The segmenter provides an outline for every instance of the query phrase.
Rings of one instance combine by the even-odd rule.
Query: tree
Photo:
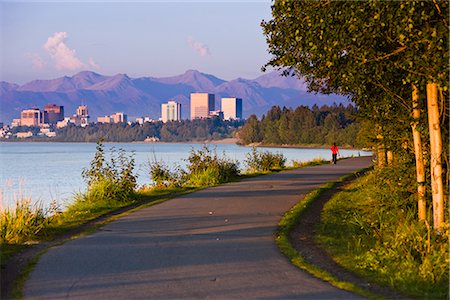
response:
[[[341,1],[280,1],[275,2],[272,8],[273,19],[262,24],[272,58],[265,66],[273,66],[284,70],[285,75],[297,75],[305,78],[311,91],[326,93],[338,93],[349,96],[362,110],[374,113],[373,118],[377,128],[380,153],[394,149],[401,149],[402,132],[394,130],[397,124],[416,124],[413,126],[424,128],[426,124],[418,124],[421,119],[413,119],[411,115],[413,108],[427,110],[430,125],[428,133],[430,137],[431,168],[433,175],[431,179],[434,208],[434,227],[440,231],[443,225],[444,189],[442,182],[442,153],[448,156],[448,151],[442,151],[441,131],[444,127],[448,135],[448,125],[441,128],[440,123],[449,123],[444,109],[448,106],[448,77],[449,45],[448,33],[449,1],[359,1],[355,2]],[[427,85],[427,107],[419,108],[411,99],[413,85],[423,90]]]

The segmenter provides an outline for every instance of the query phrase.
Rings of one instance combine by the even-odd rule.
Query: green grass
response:
[[[277,245],[282,253],[290,260],[292,264],[306,271],[316,277],[326,281],[339,288],[345,290],[358,294],[364,297],[375,299],[381,297],[354,284],[340,280],[334,276],[327,272],[305,261],[305,260],[297,251],[289,241],[289,235],[292,230],[308,207],[321,195],[328,190],[333,188],[337,184],[346,178],[345,176],[339,180],[327,183],[307,194],[304,199],[303,199],[288,211],[279,222],[276,240]]]
[[[427,224],[417,221],[415,205],[405,205],[404,193],[399,190],[398,185],[383,182],[392,176],[385,177],[377,171],[357,180],[346,187],[346,190],[333,197],[325,206],[323,211],[317,239],[328,251],[339,264],[375,283],[393,288],[401,293],[415,298],[428,299],[449,299],[449,268],[448,231],[441,235],[435,233]]]

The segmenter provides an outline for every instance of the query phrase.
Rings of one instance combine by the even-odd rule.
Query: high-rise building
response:
[[[237,120],[242,119],[242,99],[238,98],[222,98],[221,101],[221,110],[223,111],[224,119],[225,120]]]
[[[126,123],[127,121],[127,115],[122,112],[116,112],[111,115],[111,119],[113,123]]]
[[[79,120],[79,125],[77,121],[76,124],[82,127],[83,127],[87,126],[89,123],[89,117],[87,105],[81,105],[77,108],[76,113],[76,119]]]
[[[44,123],[49,124],[55,124],[60,121],[64,120],[64,107],[62,106],[58,106],[55,104],[46,104],[44,108]]]
[[[162,122],[175,121],[181,121],[181,104],[174,101],[168,101],[168,103],[163,103],[161,106],[161,116]]]
[[[37,108],[31,108],[33,109],[23,110],[21,113],[20,125],[23,126],[32,126],[37,127],[43,124],[43,115],[41,111]]]
[[[215,109],[215,98],[214,94],[204,93],[191,93],[190,98],[190,113],[191,119],[202,118],[208,118],[210,115],[210,111],[214,111]]]

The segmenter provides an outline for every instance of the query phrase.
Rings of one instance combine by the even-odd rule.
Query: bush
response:
[[[177,168],[173,173],[163,162],[154,161],[156,162],[149,162],[150,172],[150,176],[154,186],[159,188],[170,187],[181,187],[185,180],[185,172],[181,168]]]
[[[102,141],[98,141],[96,148],[96,153],[89,169],[84,169],[82,174],[88,185],[87,193],[78,196],[78,200],[93,202],[100,201],[125,201],[130,197],[134,197],[136,185],[136,175],[134,175],[135,160],[132,155],[128,157],[123,149],[116,150],[111,147],[111,157],[109,161],[106,160],[104,148]]]
[[[219,157],[216,152],[211,150],[208,146],[205,146],[201,149],[196,151],[192,148],[190,155],[187,160],[188,164],[187,166],[188,170],[187,176],[189,179],[188,183],[193,186],[208,186],[228,182],[236,178],[240,174],[238,162],[229,159],[225,157]]]
[[[263,152],[258,152],[254,146],[252,152],[247,154],[245,162],[247,165],[250,172],[267,172],[272,171],[281,170],[285,168],[286,159],[282,153],[272,153],[267,151]]]

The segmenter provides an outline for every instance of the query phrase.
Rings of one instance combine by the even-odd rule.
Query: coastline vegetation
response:
[[[14,135],[7,141],[37,141],[60,142],[96,142],[101,139],[107,142],[138,142],[143,141],[149,137],[153,137],[162,142],[183,142],[194,141],[217,140],[233,137],[238,128],[243,127],[244,121],[227,121],[216,118],[210,119],[202,119],[174,121],[164,123],[160,121],[152,122],[146,122],[142,124],[136,123],[94,123],[85,127],[81,127],[71,124],[62,128],[51,127],[56,133],[55,137],[38,136],[39,132],[39,127],[32,127],[22,126],[11,128],[11,133]],[[14,133],[32,131],[33,137],[22,139],[15,138]]]
[[[283,107],[274,106],[264,115],[259,119],[254,115],[250,116],[241,130],[239,130],[238,135],[240,142],[245,145],[253,144],[270,145],[330,145],[335,142],[339,145],[348,147],[363,146],[364,141],[357,137],[362,127],[357,120],[358,109],[351,105],[346,106],[334,104],[330,106],[325,105],[320,107],[316,105],[310,108],[306,106],[299,106],[295,109]]]
[[[111,148],[111,157],[106,157],[103,143],[98,141],[95,154],[89,168],[83,170],[82,175],[88,185],[86,191],[76,195],[73,202],[63,211],[54,208],[50,211],[38,205],[32,205],[31,197],[17,197],[15,209],[0,209],[0,225],[1,261],[3,265],[10,256],[30,244],[53,240],[71,230],[98,218],[123,208],[133,207],[167,199],[203,188],[244,178],[249,174],[241,174],[238,162],[217,154],[216,150],[205,146],[197,151],[192,150],[187,160],[187,171],[179,168],[172,170],[161,162],[149,162],[149,174],[152,182],[148,186],[140,187],[136,186],[135,163],[133,154],[127,155],[124,150]],[[284,162],[286,160],[281,153],[274,155]],[[270,168],[270,171],[283,169],[279,166],[275,168]],[[252,153],[257,156],[259,153],[254,149]],[[269,152],[264,152],[264,156],[269,156]]]

